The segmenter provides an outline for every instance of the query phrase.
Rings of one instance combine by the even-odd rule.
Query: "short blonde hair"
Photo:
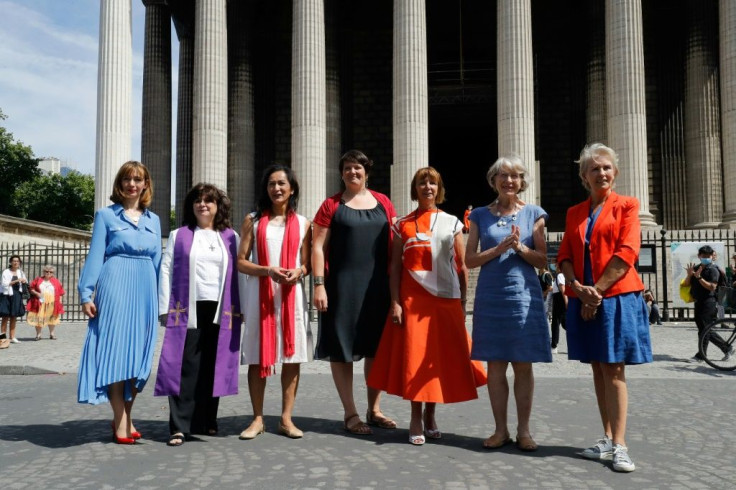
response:
[[[520,157],[515,154],[509,154],[509,155],[499,157],[491,166],[487,172],[486,177],[491,188],[498,193],[498,189],[496,189],[493,182],[495,178],[502,170],[506,169],[515,171],[519,174],[521,179],[519,192],[526,190],[529,184],[526,179],[527,170]]]
[[[426,179],[433,182],[437,183],[438,189],[435,201],[436,204],[440,204],[444,202],[445,198],[445,191],[443,182],[441,176],[437,170],[430,166],[421,168],[415,173],[415,174],[411,182],[410,196],[413,201],[418,201],[418,193],[416,188],[418,183]]]
[[[141,194],[139,201],[139,206],[143,208],[148,208],[151,203],[153,195],[153,185],[150,174],[146,166],[140,162],[131,160],[123,164],[120,168],[114,180],[112,193],[109,199],[114,203],[121,204],[124,199],[124,191],[122,185],[122,180],[132,175],[136,175],[142,177],[147,185],[147,187]]]
[[[613,149],[601,143],[592,143],[584,147],[581,152],[578,160],[574,161],[579,164],[579,176],[583,186],[589,193],[591,189],[584,177],[591,162],[597,161],[601,158],[606,158],[611,162],[614,169],[614,180],[611,184],[611,188],[615,188],[615,180],[619,174],[618,161],[618,155]]]

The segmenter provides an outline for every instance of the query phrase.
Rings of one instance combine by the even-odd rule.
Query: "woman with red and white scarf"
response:
[[[264,171],[259,188],[260,193],[255,212],[246,217],[241,228],[241,241],[238,257],[238,271],[249,275],[243,304],[246,312],[245,328],[241,348],[241,364],[248,365],[248,384],[254,416],[252,422],[240,435],[240,439],[252,439],[264,432],[263,407],[267,377],[275,373],[275,364],[281,364],[282,412],[278,432],[290,438],[301,438],[304,433],[293,424],[292,413],[299,381],[300,363],[310,360],[312,350],[308,343],[309,328],[304,280],[310,271],[311,239],[311,221],[296,213],[299,194],[299,185],[291,169],[282,165],[273,165]]]

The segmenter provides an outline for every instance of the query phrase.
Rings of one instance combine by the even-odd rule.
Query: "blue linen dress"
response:
[[[604,298],[595,317],[589,321],[583,320],[581,315],[582,303],[578,298],[569,298],[566,322],[568,353],[569,360],[578,360],[585,363],[596,361],[607,363],[639,364],[653,362],[649,330],[649,313],[641,291],[625,293]],[[588,248],[596,221],[602,208],[589,217],[585,238],[584,276],[583,285],[594,285],[590,252]]]
[[[96,211],[90,248],[78,285],[81,303],[91,301],[93,293],[98,315],[89,320],[87,335],[81,356],[78,374],[78,401],[82,403],[99,404],[107,401],[108,385],[125,380],[133,380],[138,391],[142,390],[150,374],[156,340],[158,317],[158,271],[161,259],[161,234],[159,217],[148,210],[143,211],[137,226],[124,213],[120,203]],[[132,399],[132,383],[125,383],[125,400]]]
[[[493,360],[519,362],[552,362],[549,326],[545,317],[543,297],[535,269],[512,249],[481,266],[476,289],[473,318],[472,346],[471,359],[489,361]],[[487,206],[473,210],[468,218],[478,227],[481,252],[494,247],[510,234],[512,223],[520,227],[522,244],[534,250],[532,231],[535,222],[541,218],[548,219],[547,213],[539,206],[527,204],[516,214],[516,221],[509,216],[500,218],[491,213]]]

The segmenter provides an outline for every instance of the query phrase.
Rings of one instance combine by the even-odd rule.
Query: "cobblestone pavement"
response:
[[[240,394],[220,400],[220,437],[202,436],[177,448],[166,447],[168,410],[167,399],[152,397],[153,377],[135,404],[134,418],[145,439],[136,446],[119,446],[110,442],[110,406],[89,406],[76,404],[76,368],[85,333],[85,324],[71,323],[57,328],[58,341],[33,341],[34,329],[19,324],[18,337],[22,342],[0,352],[0,464],[3,488],[205,488],[387,488],[470,489],[499,488],[736,488],[736,459],[731,451],[736,444],[734,426],[736,373],[723,373],[701,364],[686,363],[695,351],[696,331],[692,324],[651,327],[655,363],[627,368],[630,395],[628,445],[638,470],[630,474],[615,474],[607,463],[584,460],[575,455],[602,435],[588,366],[566,360],[564,340],[553,364],[535,364],[536,388],[531,430],[540,447],[538,453],[521,453],[512,445],[496,451],[483,450],[480,443],[494,429],[486,389],[480,389],[478,401],[438,406],[438,421],[444,438],[417,448],[408,444],[409,403],[384,394],[382,408],[399,422],[399,430],[376,430],[372,437],[348,436],[342,429],[342,412],[329,372],[329,364],[320,361],[305,364],[295,412],[295,423],[306,432],[302,440],[290,440],[276,433],[281,400],[277,377],[271,379],[266,392],[267,433],[252,441],[241,441],[236,437],[249,421],[251,413],[245,376],[241,376]],[[356,364],[356,399],[365,410],[365,393]],[[516,427],[513,405],[510,411],[510,427]]]

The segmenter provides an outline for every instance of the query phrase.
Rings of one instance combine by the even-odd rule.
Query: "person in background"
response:
[[[21,258],[17,255],[12,255],[9,260],[8,268],[2,272],[2,294],[0,294],[0,312],[2,333],[8,335],[8,339],[10,343],[17,344],[21,342],[16,338],[16,328],[17,318],[23,316],[25,309],[23,303],[21,287],[27,287],[27,277],[21,268],[22,264]]]
[[[707,244],[698,249],[699,264],[691,263],[685,267],[687,274],[683,284],[690,287],[690,293],[694,300],[694,315],[698,334],[699,344],[706,327],[716,320],[718,314],[716,292],[720,278],[720,270],[713,262],[714,249]],[[734,353],[734,349],[719,335],[713,331],[703,345],[704,350],[711,341],[716,346],[724,353],[724,360],[729,359]],[[700,350],[691,358],[691,362],[703,362],[702,352]]]
[[[644,299],[649,309],[649,322],[651,326],[651,324],[662,325],[660,310],[657,302],[651,290],[648,289],[644,291]]]
[[[55,276],[55,267],[51,265],[45,265],[43,268],[43,275],[36,278],[32,281],[29,288],[30,292],[30,299],[25,307],[28,312],[27,321],[30,325],[34,326],[36,330],[36,335],[35,340],[38,341],[42,339],[42,330],[45,325],[49,330],[49,338],[54,341],[57,338],[54,333],[56,327],[60,321],[60,315],[64,313],[61,297],[66,293],[61,283]]]
[[[463,233],[468,234],[470,225],[469,216],[474,206],[470,205],[469,204],[467,208],[464,212],[463,219]]]
[[[591,364],[595,392],[604,435],[595,445],[582,451],[579,455],[587,459],[612,460],[613,471],[630,472],[636,469],[629,455],[625,437],[628,411],[628,393],[625,370],[627,365],[653,362],[647,310],[642,294],[644,286],[634,266],[638,258],[641,240],[638,199],[620,195],[612,191],[619,173],[617,153],[599,142],[584,147],[578,160],[580,180],[590,196],[586,200],[568,209],[564,234],[556,262],[565,278],[565,293],[569,298],[566,323],[568,359]]]
[[[253,421],[240,435],[240,439],[249,440],[265,432],[264,401],[267,377],[273,374],[277,365],[281,364],[282,409],[278,432],[292,439],[303,437],[303,433],[294,423],[292,417],[300,376],[300,364],[309,361],[312,354],[309,342],[309,320],[303,279],[310,273],[311,237],[311,221],[296,213],[299,197],[299,184],[291,168],[281,165],[272,165],[264,171],[259,188],[256,210],[244,219],[241,229],[242,238],[238,258],[238,269],[248,276],[244,302],[246,314],[245,329],[242,341],[241,364],[248,365],[248,383],[253,413]]]
[[[507,424],[509,389],[506,373],[510,363],[514,373],[514,392],[517,410],[517,423],[516,446],[523,451],[535,451],[539,448],[529,432],[534,388],[533,362],[552,362],[548,322],[544,315],[543,297],[535,269],[545,267],[547,262],[544,228],[548,215],[541,207],[523,202],[518,195],[527,188],[526,168],[518,156],[501,156],[488,170],[486,178],[497,197],[490,205],[474,209],[470,216],[470,231],[467,242],[465,262],[468,268],[480,267],[474,306],[471,359],[488,362],[488,389],[495,425],[495,432],[482,443],[486,449],[496,449],[512,442]]]
[[[565,279],[563,274],[558,271],[552,285],[552,309],[551,332],[551,347],[554,354],[558,353],[558,346],[560,334],[560,327],[566,330],[566,313],[568,302],[567,296],[565,294]]]
[[[158,307],[165,330],[154,393],[155,396],[169,396],[169,446],[181,446],[191,434],[218,435],[217,415],[220,397],[238,394],[239,345],[242,320],[237,266],[238,236],[231,228],[230,215],[230,200],[224,191],[211,184],[198,183],[187,193],[183,208],[182,227],[171,231],[162,260],[159,277]]]
[[[380,391],[367,387],[368,407],[365,423],[361,420],[355,404],[353,392],[353,362],[365,358],[364,375],[368,377],[379,342],[390,304],[388,272],[392,236],[390,228],[396,217],[395,209],[386,195],[367,189],[366,185],[373,163],[366,155],[357,150],[350,150],[341,157],[339,164],[344,190],[324,201],[314,219],[312,253],[314,287],[313,300],[315,308],[320,312],[318,337],[315,358],[329,361],[334,382],[344,409],[344,429],[354,435],[372,435],[371,425],[387,429],[395,429],[397,424],[380,411]]]
[[[156,340],[158,317],[158,274],[161,258],[161,234],[159,217],[149,210],[153,194],[153,184],[148,170],[141,162],[129,161],[121,166],[114,180],[110,206],[96,211],[90,247],[78,285],[83,313],[89,318],[87,334],[80,359],[77,396],[79,403],[98,404],[109,401],[113,412],[112,437],[117,444],[134,444],[142,437],[132,421],[132,410],[136,396],[145,386],[150,375]]]

